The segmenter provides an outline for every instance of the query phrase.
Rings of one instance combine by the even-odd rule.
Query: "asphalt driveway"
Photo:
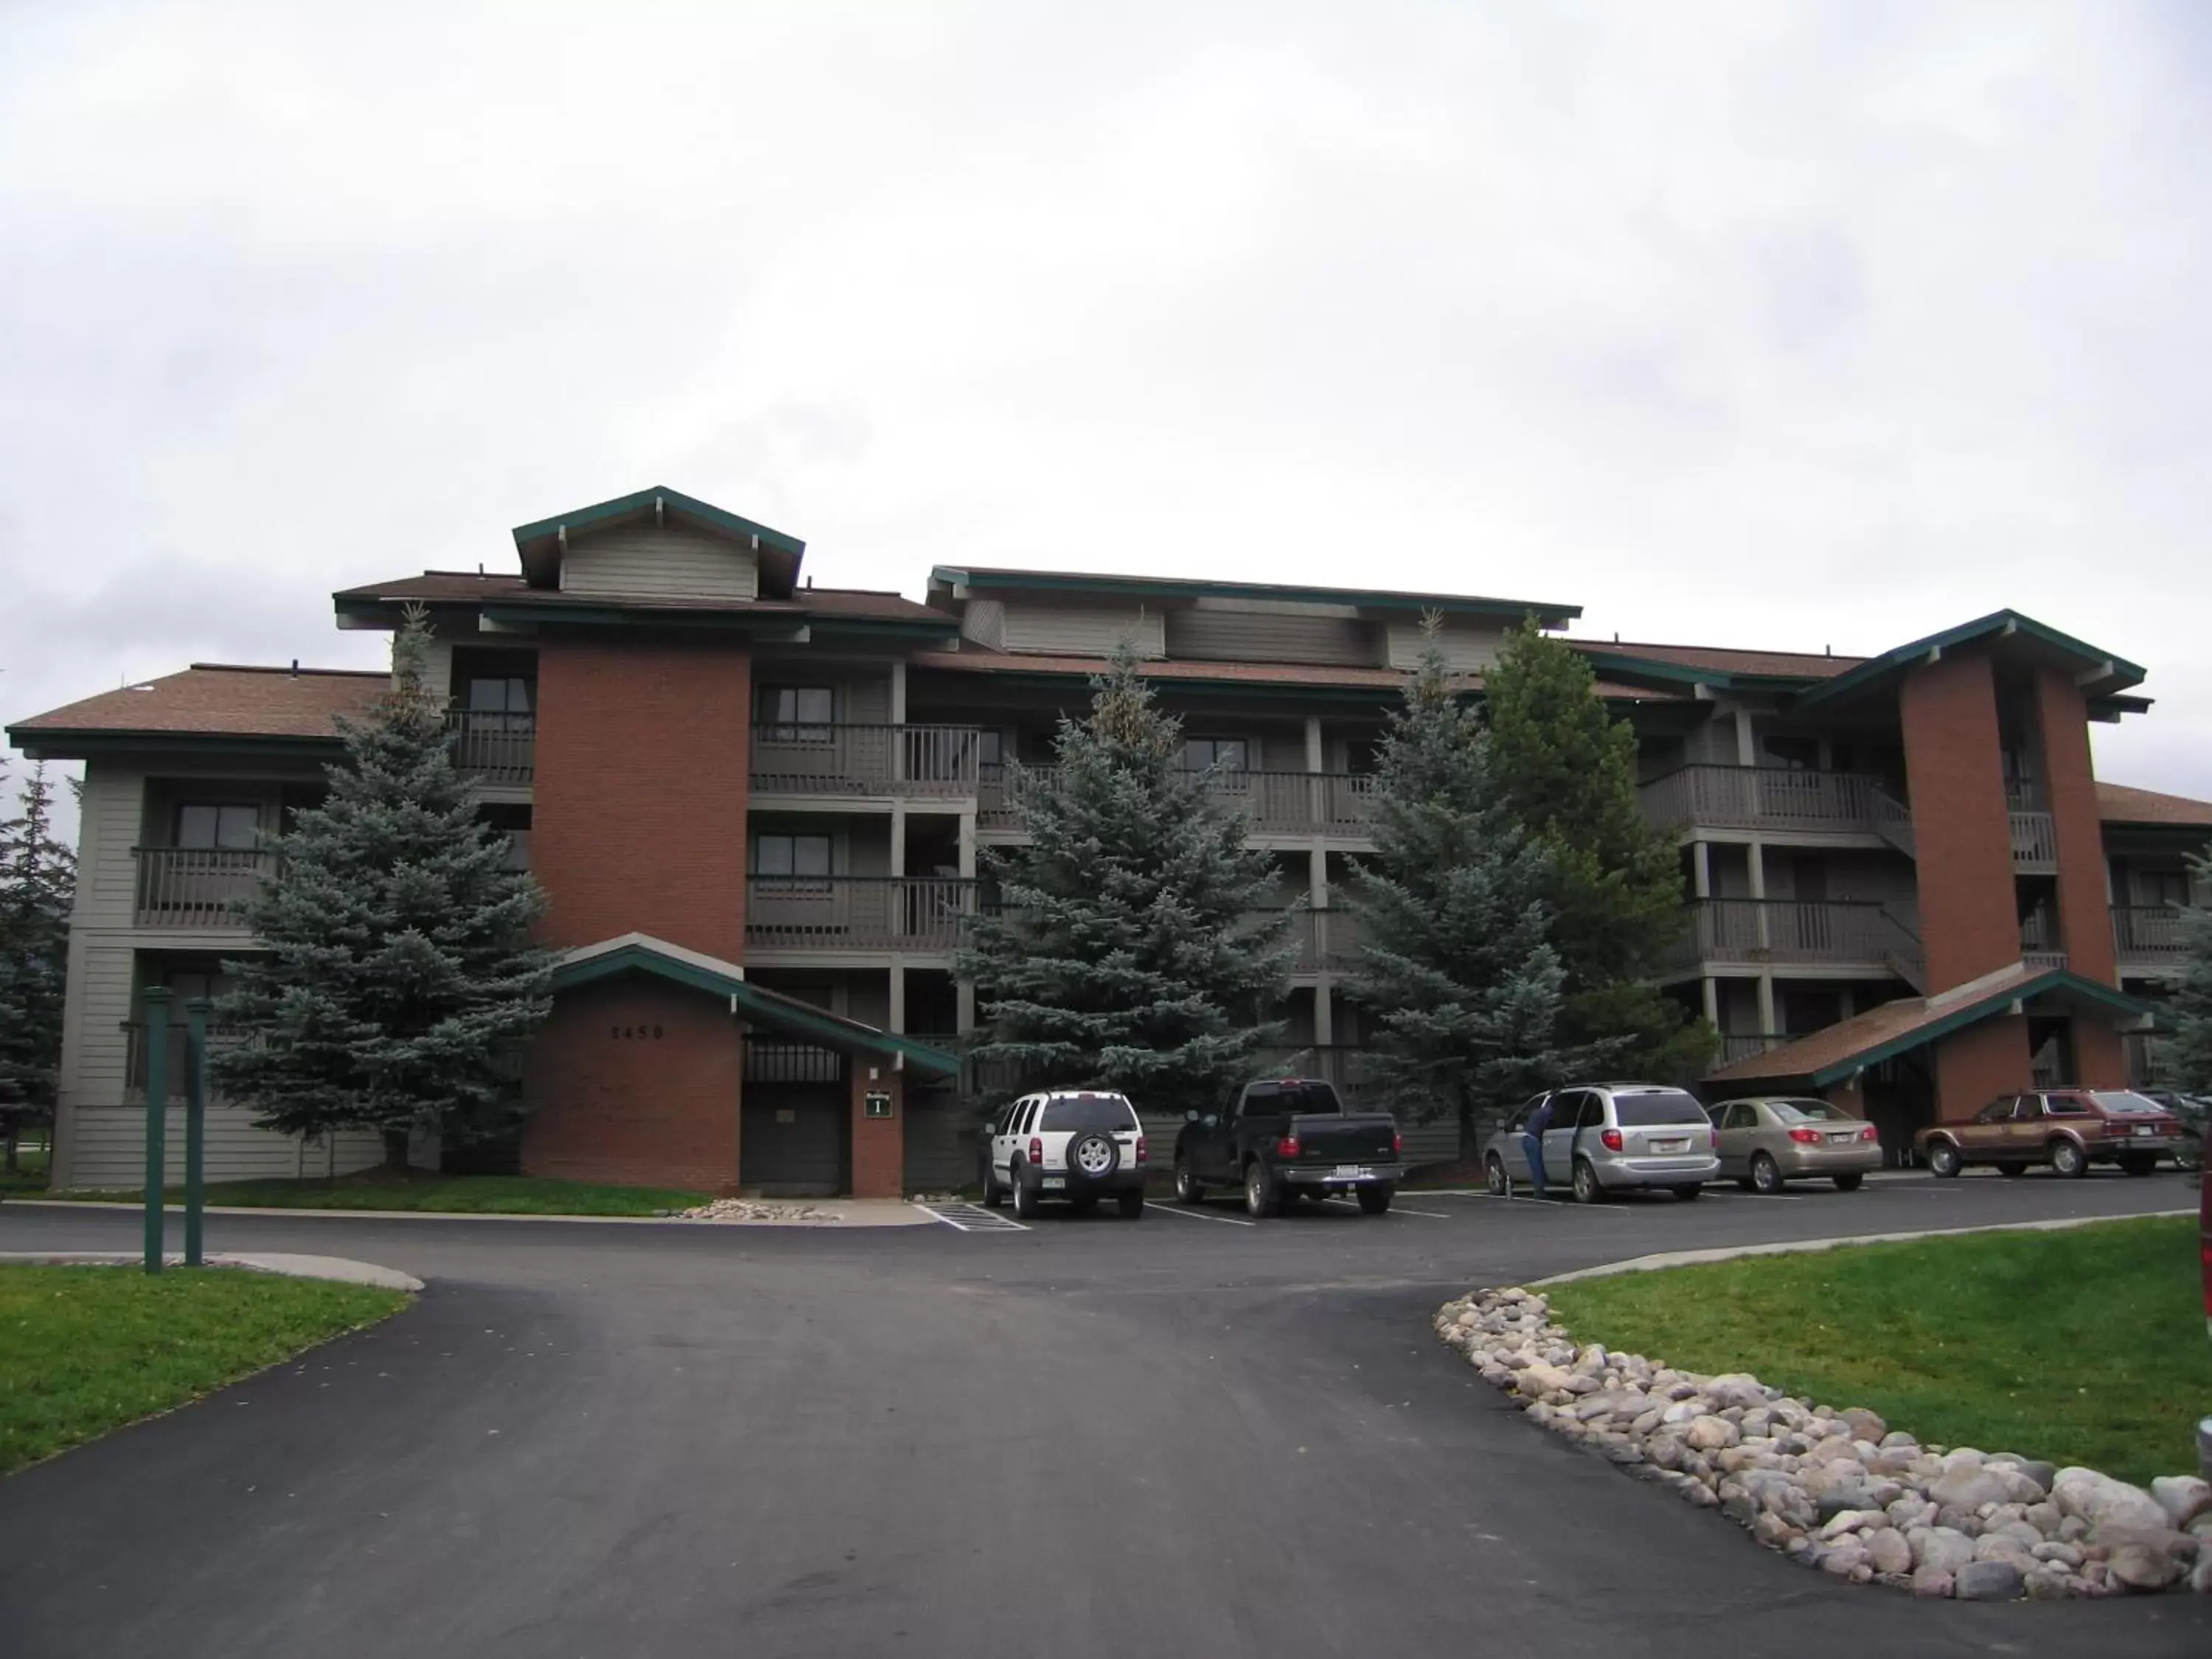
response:
[[[1993,1607],[1925,1602],[1836,1584],[1753,1547],[1735,1529],[1532,1429],[1427,1333],[1427,1314],[1459,1291],[1664,1249],[2180,1206],[2181,1182],[2112,1178],[1876,1182],[1862,1192],[1574,1207],[1409,1194],[1403,1212],[1371,1219],[1338,1207],[1247,1227],[1232,1207],[965,1234],[950,1226],[851,1233],[466,1220],[216,1218],[210,1246],[346,1254],[416,1273],[431,1288],[409,1313],[189,1407],[0,1481],[0,1650],[14,1659],[63,1656],[638,1656],[1293,1655],[2201,1655],[2212,1651],[2212,1609],[2201,1598]],[[0,1206],[0,1249],[130,1247],[133,1217]]]

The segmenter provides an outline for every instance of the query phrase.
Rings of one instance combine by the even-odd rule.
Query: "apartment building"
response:
[[[961,567],[933,570],[924,598],[814,586],[798,538],[661,487],[517,527],[513,567],[497,574],[428,572],[335,594],[338,627],[391,630],[410,605],[428,611],[456,762],[550,898],[544,936],[563,952],[552,1018],[524,1060],[527,1127],[507,1156],[532,1172],[722,1189],[885,1194],[969,1179],[975,1156],[969,1097],[994,1081],[962,1070],[975,994],[951,970],[965,918],[988,900],[979,851],[1017,837],[1018,796],[1049,774],[1054,733],[1118,641],[1130,640],[1221,802],[1273,855],[1299,944],[1281,1060],[1360,1089],[1363,1012],[1345,991],[1360,938],[1341,895],[1368,839],[1366,795],[1382,728],[1431,612],[1468,695],[1523,617],[1564,629],[1580,607],[1527,599]],[[2115,1085],[2143,1063],[2191,850],[2212,838],[2212,805],[2098,782],[2091,770],[2087,722],[2142,716],[2141,668],[2006,611],[1870,658],[1583,641],[1609,705],[1638,731],[1649,812],[1678,836],[1697,918],[1666,983],[1725,1034],[1713,1091],[1814,1087],[1901,1129],[2046,1077]],[[55,1178],[72,1187],[130,1184],[143,1155],[143,990],[219,991],[224,959],[253,949],[232,907],[271,866],[262,841],[319,793],[340,716],[363,710],[386,680],[380,674],[201,665],[17,723],[9,736],[30,755],[87,763]],[[210,1143],[216,1175],[342,1172],[377,1160],[372,1135],[309,1145],[256,1129],[243,1109],[217,1103]],[[1412,1150],[1449,1156],[1451,1129],[1417,1133]]]

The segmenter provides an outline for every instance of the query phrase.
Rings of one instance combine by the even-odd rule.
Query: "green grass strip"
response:
[[[707,1195],[688,1191],[514,1176],[453,1176],[418,1174],[402,1179],[373,1171],[336,1179],[253,1180],[209,1183],[205,1194],[210,1206],[556,1215],[645,1216],[707,1203]],[[137,1201],[137,1190],[76,1191],[52,1195],[79,1200]],[[167,1202],[181,1203],[182,1188],[165,1189]]]

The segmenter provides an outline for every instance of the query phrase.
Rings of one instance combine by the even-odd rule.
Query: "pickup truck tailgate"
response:
[[[1395,1161],[1395,1121],[1386,1114],[1299,1115],[1290,1119],[1291,1131],[1300,1148],[1295,1162],[1298,1166],[1376,1164]]]

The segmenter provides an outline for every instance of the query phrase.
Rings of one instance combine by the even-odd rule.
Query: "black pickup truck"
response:
[[[1186,1204],[1202,1203],[1208,1186],[1242,1186],[1249,1212],[1256,1218],[1285,1213],[1302,1194],[1316,1201],[1350,1192],[1368,1215],[1386,1212],[1403,1173],[1402,1143],[1394,1119],[1387,1113],[1349,1113],[1332,1084],[1318,1079],[1279,1079],[1248,1083],[1233,1104],[1220,1113],[1188,1113],[1174,1152],[1176,1196]]]

